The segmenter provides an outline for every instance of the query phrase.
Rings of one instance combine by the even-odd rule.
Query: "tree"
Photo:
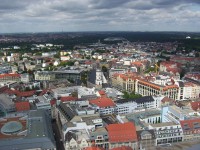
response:
[[[92,58],[90,56],[86,56],[85,58],[90,60]]]
[[[31,65],[35,65],[35,63],[34,62],[30,62]]]
[[[95,52],[93,51],[92,50],[91,55],[94,55]]]
[[[0,56],[4,56],[4,53],[0,52]]]
[[[181,73],[180,74],[180,78],[182,79],[185,75],[186,72],[185,69],[182,69]]]
[[[15,66],[19,66],[18,65],[15,61],[14,64]]]
[[[84,72],[81,76],[81,80],[83,84],[84,83],[86,86],[87,82],[88,71]]]
[[[26,87],[25,90],[26,91],[30,91],[31,90],[30,87]]]
[[[123,95],[124,93],[123,98],[127,99],[131,99],[143,97],[139,94],[135,94],[135,92],[134,91],[129,94],[126,90],[125,92],[124,90]]]
[[[66,64],[66,65],[71,66],[75,65],[74,64],[74,61],[68,61]]]
[[[78,97],[78,93],[77,92],[73,92],[71,93],[72,97]]]
[[[170,57],[166,57],[166,61],[170,61]]]
[[[195,57],[200,57],[200,55],[198,51],[196,54],[195,52]]]
[[[6,58],[5,56],[4,61],[7,62],[7,57]]]
[[[129,95],[127,91],[125,91],[124,90],[123,95],[124,93],[123,98],[128,99],[129,97]]]
[[[55,53],[54,58],[60,58],[60,54],[58,54],[60,53],[56,54]]]
[[[108,70],[106,66],[102,66],[102,70],[103,72],[107,72]]]

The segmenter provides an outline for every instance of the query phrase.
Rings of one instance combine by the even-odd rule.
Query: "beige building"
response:
[[[55,79],[55,74],[52,73],[47,71],[46,72],[42,71],[44,72],[37,71],[39,72],[35,72],[35,80],[44,81],[51,81]]]
[[[154,150],[156,145],[156,139],[155,135],[154,130],[139,130],[141,131],[137,131],[138,143],[138,145],[139,149],[144,150]]]
[[[190,82],[186,81],[180,81],[178,82],[179,88],[178,99],[180,100],[195,99],[200,97],[200,85]]]
[[[147,81],[141,80],[137,80],[136,83],[135,92],[143,96],[158,95],[162,95],[172,99],[177,100],[178,98],[179,87],[176,85],[169,85],[163,86],[152,83]]]
[[[178,86],[174,84],[170,85],[160,85],[146,81],[145,80],[140,78],[136,73],[127,73],[123,74],[114,74],[112,80],[112,86],[122,91],[134,92],[143,96],[160,95],[161,95],[165,96],[169,98],[176,99],[178,98],[179,87]]]
[[[114,74],[112,78],[112,86],[122,91],[126,91],[130,92],[135,91],[136,83],[136,79],[139,79],[138,75],[135,73],[126,73],[124,74]]]

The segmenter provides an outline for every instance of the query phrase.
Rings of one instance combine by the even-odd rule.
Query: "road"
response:
[[[58,129],[58,127],[55,120],[54,122],[53,120],[52,124],[54,135],[54,136],[56,143],[57,150],[65,150],[63,144],[63,142],[59,140],[61,139],[60,133]]]

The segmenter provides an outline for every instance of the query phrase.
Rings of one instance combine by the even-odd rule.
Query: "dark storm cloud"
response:
[[[0,10],[6,10],[4,11],[9,10],[16,10],[23,9],[30,4],[31,1],[29,0],[0,0]]]
[[[198,26],[200,26],[200,0],[0,0],[0,32],[12,31],[17,31],[25,29],[31,31],[39,31],[48,30],[52,31],[56,30],[62,26],[65,30],[113,30],[185,30],[183,29],[199,30]],[[151,25],[151,28],[147,26]],[[196,28],[192,27],[196,25]]]
[[[131,1],[132,0],[97,0],[99,1],[94,0],[92,2],[91,0],[91,5],[92,3],[93,8],[102,9],[106,9],[119,7],[123,7],[123,5]]]

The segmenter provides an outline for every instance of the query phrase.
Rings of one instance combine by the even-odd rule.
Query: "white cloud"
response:
[[[0,23],[1,32],[25,32],[48,31],[57,31],[61,28],[66,31],[77,31],[82,30],[86,31],[95,30],[119,30],[123,31],[130,30],[152,31],[161,30],[168,31],[172,30],[183,31],[185,30],[190,31],[199,31],[200,21],[199,22],[200,12],[200,1],[196,0],[156,0],[150,0],[146,1],[142,0],[71,0],[34,0],[0,0],[0,16],[1,14]]]

